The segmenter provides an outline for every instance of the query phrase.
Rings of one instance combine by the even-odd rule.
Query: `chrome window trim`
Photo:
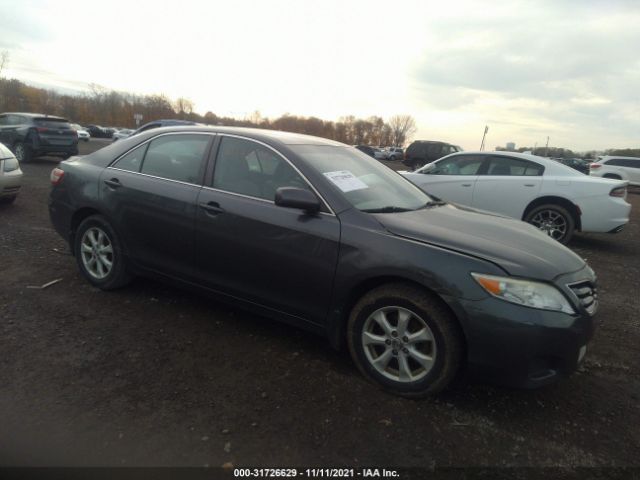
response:
[[[198,188],[202,188],[202,185],[171,179],[166,178],[133,171],[121,169],[114,167],[107,167],[107,169],[119,171],[123,172],[142,176],[171,182],[190,186],[194,186]]]
[[[262,198],[207,186],[201,184],[197,184],[170,179],[124,169],[120,169],[115,166],[122,158],[134,150],[143,146],[160,137],[170,135],[208,135],[213,137],[218,136],[222,137],[225,136],[251,141],[259,144],[274,152],[288,163],[303,179],[311,188],[314,193],[318,196],[330,212],[318,212],[319,214],[337,217],[335,213],[328,203],[303,173],[288,159],[279,151],[262,141],[240,135],[212,132],[166,132],[148,139],[141,143],[129,149],[117,157],[106,169],[114,170],[180,184],[187,185],[246,198],[276,205],[274,201]]]
[[[220,193],[227,194],[261,202],[273,205],[275,206],[275,202],[271,200],[239,193],[215,188],[214,187],[202,186],[202,189],[204,189]],[[335,214],[326,212],[319,211],[315,213],[327,216],[336,217]]]
[[[263,146],[272,151],[290,165],[300,176],[320,199],[329,211],[330,212],[317,212],[333,216],[336,216],[335,213],[323,196],[318,191],[312,183],[308,179],[291,161],[275,148],[259,140],[240,135],[224,133],[219,133],[219,137],[228,137],[251,141]],[[231,193],[235,194],[235,192],[231,192],[213,187],[204,186],[204,188],[209,188],[209,189],[227,193]],[[259,198],[241,194],[237,194],[250,198]],[[215,179],[215,164],[214,166],[213,178]],[[276,202],[264,199],[260,199],[272,203]],[[217,160],[217,151],[216,153],[216,162]]]

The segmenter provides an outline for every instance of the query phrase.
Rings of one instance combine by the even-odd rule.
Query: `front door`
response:
[[[330,300],[339,247],[340,225],[338,218],[328,211],[311,215],[300,210],[275,206],[274,199],[276,188],[287,186],[310,189],[308,184],[284,157],[266,145],[244,138],[223,136],[218,150],[212,182],[199,193],[196,233],[196,258],[201,281],[213,289],[245,300],[318,323],[324,322]]]

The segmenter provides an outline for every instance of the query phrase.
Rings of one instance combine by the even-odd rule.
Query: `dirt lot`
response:
[[[629,194],[634,209],[632,223],[619,235],[580,235],[570,246],[589,261],[600,277],[601,295],[598,328],[581,371],[560,384],[538,391],[519,391],[466,382],[433,400],[413,401],[389,396],[361,379],[346,353],[333,351],[323,339],[151,281],[139,280],[124,290],[107,294],[89,286],[80,276],[66,246],[50,227],[47,210],[48,178],[56,160],[38,160],[24,166],[25,186],[15,205],[0,207],[0,465],[15,464],[120,465],[221,465],[228,461],[237,466],[640,466],[640,390],[639,361],[640,194]],[[59,278],[63,281],[44,290],[26,288]],[[101,145],[94,141],[81,147],[89,150]]]

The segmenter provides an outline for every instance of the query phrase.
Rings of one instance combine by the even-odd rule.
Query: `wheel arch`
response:
[[[566,198],[558,196],[549,195],[537,198],[528,204],[523,213],[521,220],[525,220],[528,214],[537,207],[546,204],[554,204],[559,205],[567,209],[572,216],[575,224],[575,231],[581,231],[581,212],[578,206]]]
[[[365,294],[374,289],[386,284],[403,284],[420,289],[433,296],[441,305],[445,309],[449,312],[455,323],[455,327],[459,332],[462,342],[463,356],[466,360],[467,348],[467,341],[466,334],[460,319],[452,307],[437,292],[421,283],[412,279],[396,275],[382,275],[368,278],[358,283],[351,288],[346,299],[339,310],[340,312],[335,322],[330,323],[329,338],[333,347],[340,350],[343,349],[346,344],[347,329],[350,312],[356,304]]]

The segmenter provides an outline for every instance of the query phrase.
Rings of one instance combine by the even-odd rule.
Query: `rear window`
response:
[[[48,128],[67,129],[71,127],[68,121],[64,119],[39,118],[38,118],[34,119],[34,123],[36,126]]]

